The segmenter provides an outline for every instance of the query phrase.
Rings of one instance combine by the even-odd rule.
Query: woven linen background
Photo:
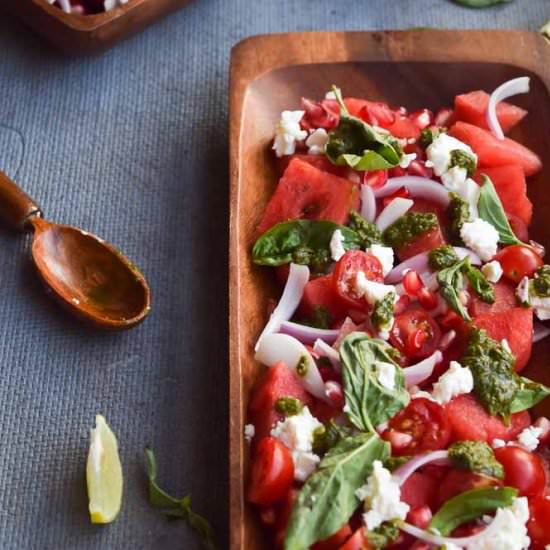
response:
[[[94,58],[70,59],[57,53],[12,19],[0,14],[0,168],[16,179],[40,203],[49,219],[82,227],[114,243],[142,268],[153,289],[153,311],[144,325],[122,334],[97,333],[80,325],[55,306],[39,284],[29,260],[28,237],[0,229],[0,550],[84,550],[199,549],[197,538],[181,523],[167,521],[147,505],[143,445],[150,442],[158,456],[161,484],[174,494],[192,493],[196,510],[211,518],[222,549],[227,546],[227,299],[228,183],[227,111],[229,54],[231,46],[248,35],[281,31],[394,29],[418,26],[457,28],[503,27],[537,29],[550,15],[550,0],[518,0],[495,9],[479,11],[465,9],[441,0],[200,0],[110,51]],[[112,526],[100,527],[89,525],[84,478],[89,432],[97,412],[104,413],[119,438],[125,475],[125,496],[120,517]]]

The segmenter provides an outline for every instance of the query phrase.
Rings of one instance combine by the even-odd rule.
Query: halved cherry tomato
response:
[[[441,481],[438,496],[438,505],[440,505],[457,495],[473,489],[479,489],[488,487],[502,485],[498,479],[485,475],[474,473],[468,470],[457,469],[452,468]]]
[[[379,259],[368,253],[358,250],[352,250],[346,252],[336,264],[333,275],[333,282],[337,294],[348,307],[353,307],[359,309],[364,309],[366,304],[365,300],[355,292],[355,283],[358,273],[362,272],[368,280],[379,282],[383,282],[383,269]]]
[[[273,437],[264,437],[259,443],[256,449],[252,460],[250,477],[247,495],[247,500],[252,503],[264,506],[268,506],[284,499],[290,490],[294,480],[294,467],[292,457],[286,446]]]
[[[546,497],[536,497],[529,500],[529,507],[530,517],[527,524],[528,534],[531,539],[532,544],[537,548],[543,548],[550,543],[550,500]]]
[[[371,548],[366,537],[364,527],[360,527],[362,528],[357,529],[351,538],[349,538],[345,544],[341,546],[339,550],[367,550]]]
[[[410,310],[395,317],[394,325],[390,333],[390,343],[408,358],[417,359],[423,359],[434,353],[441,337],[441,331],[438,325],[429,314],[421,310]]]
[[[410,510],[407,515],[406,521],[422,529],[427,529],[431,521],[432,517],[432,513],[430,508],[427,504]]]
[[[505,248],[496,255],[495,259],[500,262],[504,276],[518,284],[525,276],[532,277],[536,270],[544,264],[542,259],[532,248],[520,245],[512,245]]]
[[[311,548],[311,550],[339,550],[343,544],[347,541],[352,534],[352,531],[350,526],[347,522],[342,528],[333,535],[326,539],[318,542],[314,544]]]
[[[391,442],[391,437],[397,433],[409,436],[407,443],[396,449],[392,443],[392,453],[398,455],[414,455],[425,451],[445,448],[450,441],[451,431],[446,411],[439,404],[424,398],[416,398],[411,401],[408,406],[389,421],[389,429],[382,433],[382,437]]]
[[[536,455],[522,448],[512,445],[495,449],[495,458],[503,465],[505,472],[505,477],[504,481],[505,485],[514,487],[518,489],[521,496],[534,496],[541,495],[544,491],[546,479],[545,475],[544,466],[540,458]]]

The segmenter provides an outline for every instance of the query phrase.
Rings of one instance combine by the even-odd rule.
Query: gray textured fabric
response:
[[[147,507],[142,446],[150,442],[158,454],[161,483],[174,493],[192,492],[196,509],[210,517],[225,548],[227,532],[227,389],[227,117],[227,74],[230,46],[247,35],[294,30],[404,28],[413,26],[538,28],[550,13],[550,0],[522,0],[488,11],[470,11],[441,0],[268,0],[201,0],[100,57],[82,60],[65,59],[6,16],[0,22],[0,165],[38,200],[51,220],[81,226],[120,246],[144,271],[153,287],[154,309],[146,324],[125,334],[102,334],[81,327],[52,304],[39,285],[29,261],[27,238],[0,229],[0,434],[0,550],[54,549],[199,549],[199,543],[181,523],[169,523]],[[96,412],[103,412],[119,437],[125,470],[126,491],[122,515],[112,527],[95,527],[88,524],[84,474],[89,432]]]

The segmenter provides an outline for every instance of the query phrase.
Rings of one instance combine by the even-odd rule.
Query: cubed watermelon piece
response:
[[[410,476],[401,488],[401,500],[409,505],[413,509],[421,507],[426,505],[433,509],[437,500],[438,492],[440,481],[438,478],[423,472],[417,471]]]
[[[484,91],[478,90],[456,96],[454,104],[455,119],[472,124],[481,128],[488,129],[486,118],[486,114],[490,96]],[[515,105],[504,102],[497,103],[496,111],[499,122],[504,132],[506,133],[527,115],[527,111]]]
[[[358,186],[350,181],[321,170],[308,163],[296,158],[290,162],[266,208],[262,219],[258,227],[258,233],[262,234],[274,225],[281,222],[298,219],[311,219],[328,220],[340,224],[345,224],[348,220],[350,210],[358,208],[360,199]]]
[[[298,159],[311,165],[323,171],[345,178],[350,173],[350,169],[346,166],[338,166],[334,164],[324,155],[315,155],[295,153],[297,154],[281,156],[277,160],[277,164],[279,172],[282,176],[290,163],[293,159]]]
[[[398,138],[417,139],[420,137],[421,131],[417,124],[409,118],[405,116],[397,116],[394,123],[388,126],[387,125],[387,130],[394,136]]]
[[[302,382],[297,375],[281,361],[266,371],[253,389],[248,409],[249,415],[247,420],[255,426],[255,440],[259,441],[263,437],[269,435],[273,426],[283,418],[274,408],[277,400],[281,397],[288,396],[299,399],[308,406],[312,406],[313,398],[305,390]]]
[[[462,394],[445,405],[452,428],[452,437],[454,441],[467,440],[473,440],[484,441],[490,444],[495,438],[507,441],[513,439],[525,428],[530,425],[530,417],[527,411],[515,413],[511,416],[510,426],[506,426],[499,417],[490,416],[479,401],[471,394]]]
[[[428,251],[447,244],[440,227],[438,223],[437,227],[420,235],[413,240],[396,248],[395,250],[398,257],[401,262],[422,252]]]
[[[346,315],[346,309],[342,304],[334,289],[334,284],[332,275],[327,275],[312,279],[306,284],[298,311],[298,316],[303,319],[308,318],[315,314],[317,308],[321,308],[328,312],[331,318],[331,322],[333,325],[344,319]]]
[[[519,143],[508,138],[500,140],[493,136],[489,131],[464,122],[457,122],[449,129],[449,134],[459,140],[469,145],[475,152],[478,156],[479,161],[478,164],[480,168],[515,164],[519,164],[522,168],[526,176],[535,175],[542,167],[542,163],[540,158],[531,150]]]
[[[469,312],[472,317],[477,317],[483,315],[492,314],[496,315],[506,313],[511,310],[516,308],[517,302],[515,292],[515,285],[506,279],[501,279],[498,283],[494,284],[495,294],[495,301],[492,305],[482,301],[473,291],[471,294],[471,301],[469,307]]]
[[[532,203],[527,196],[527,188],[525,175],[521,166],[517,164],[494,167],[487,167],[477,171],[474,178],[478,183],[481,183],[481,175],[484,174],[490,178],[495,187],[504,208],[507,213],[517,217],[527,225],[529,225],[532,219],[533,207]]]
[[[490,337],[499,342],[503,339],[507,339],[513,354],[516,358],[515,369],[519,372],[525,367],[529,360],[532,348],[533,322],[533,314],[531,308],[515,307],[504,313],[480,315],[474,319],[474,324],[478,327],[484,329]]]

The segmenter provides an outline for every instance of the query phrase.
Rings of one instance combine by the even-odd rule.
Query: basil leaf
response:
[[[344,339],[340,346],[340,356],[342,363],[342,374],[347,414],[350,420],[358,429],[366,431],[374,431],[375,427],[392,417],[409,403],[411,397],[405,388],[405,380],[402,370],[394,361],[393,349],[384,341],[372,338],[364,333],[353,332]],[[395,366],[395,386],[392,390],[384,386],[379,382],[376,372],[376,365],[380,362],[389,363]]]
[[[455,3],[466,7],[473,8],[485,8],[490,7],[501,4],[508,3],[514,0],[451,0]]]
[[[506,216],[504,209],[493,184],[487,176],[482,175],[482,184],[478,201],[478,213],[480,218],[489,223],[498,231],[501,244],[523,244],[515,235]]]
[[[517,489],[509,487],[488,487],[490,488],[475,489],[460,494],[445,502],[439,510],[433,517],[429,527],[430,529],[434,529],[443,536],[446,536],[450,533],[457,527],[469,521],[479,518],[485,514],[494,511],[499,508],[510,506],[517,494]]]
[[[394,165],[386,160],[383,156],[376,152],[371,150],[372,151],[367,151],[361,156],[353,154],[343,154],[337,157],[335,164],[340,165],[346,165],[358,171],[364,171],[385,170],[393,167]]]
[[[511,413],[519,412],[524,410],[528,410],[537,404],[549,395],[550,395],[550,389],[542,384],[535,382],[523,377],[519,377],[520,385],[512,402],[510,408]]]
[[[469,257],[464,258],[463,272],[465,273],[472,288],[481,299],[485,302],[491,304],[495,302],[495,292],[494,288],[482,272],[471,264]]]
[[[460,315],[465,321],[472,321],[467,311],[460,300],[459,293],[463,290],[464,282],[462,274],[463,260],[450,267],[440,270],[437,275],[438,282],[440,286],[440,292],[442,296],[453,310]]]
[[[145,451],[149,484],[149,501],[152,506],[160,509],[163,514],[170,517],[184,519],[187,523],[200,537],[202,542],[202,546],[207,550],[216,550],[216,546],[214,540],[214,533],[212,527],[206,519],[192,510],[191,505],[191,496],[187,495],[180,499],[171,496],[159,487],[156,482],[157,472],[156,460],[153,452],[149,447],[145,447]]]
[[[297,497],[289,521],[285,539],[284,550],[304,550],[320,540],[324,540],[336,532],[347,522],[360,503],[354,492],[363,485],[372,471],[372,465],[375,460],[384,461],[390,454],[390,445],[373,433],[348,437],[329,450],[321,462],[318,469],[306,482]]]
[[[254,245],[252,253],[254,263],[261,265],[278,266],[292,262],[305,264],[309,265],[312,257],[315,253],[323,252],[330,264],[330,241],[335,230],[339,229],[343,236],[343,245],[346,250],[359,248],[359,238],[357,234],[347,227],[329,221],[309,220],[294,220],[277,224],[260,236]],[[302,258],[296,258],[297,253]],[[311,254],[307,255],[308,250]]]

